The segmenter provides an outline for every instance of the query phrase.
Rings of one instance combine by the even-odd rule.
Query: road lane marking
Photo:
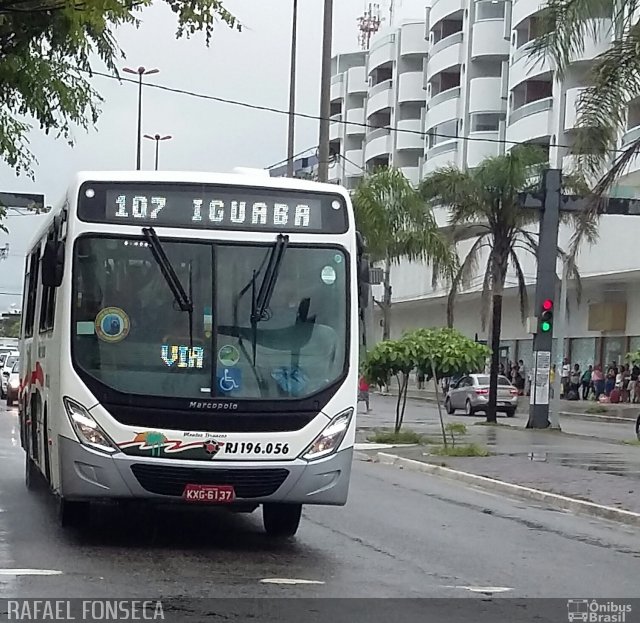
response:
[[[464,589],[475,593],[490,594],[508,592],[514,590],[514,589],[506,587],[502,587],[488,586],[487,587],[481,586],[447,586],[444,588]]]
[[[64,572],[58,570],[40,569],[0,569],[0,576],[47,576],[60,575]]]
[[[326,583],[322,581],[302,579],[288,578],[266,578],[260,580],[260,583],[270,584],[289,585],[296,585],[300,584],[309,585],[323,585]]]

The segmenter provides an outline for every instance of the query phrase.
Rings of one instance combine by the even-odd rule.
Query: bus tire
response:
[[[89,502],[81,501],[75,501],[67,500],[62,497],[58,497],[58,520],[62,528],[77,528],[85,521],[88,516],[90,508]]]
[[[302,508],[302,504],[265,503],[263,506],[263,522],[266,533],[271,537],[281,538],[284,537],[293,537],[296,533],[300,523]]]

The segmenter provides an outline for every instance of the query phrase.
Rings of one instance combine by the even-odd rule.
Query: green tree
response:
[[[7,316],[0,318],[0,336],[3,337],[15,338],[19,337],[20,331],[20,315],[14,316]]]
[[[440,233],[431,209],[427,206],[409,180],[397,168],[383,167],[366,176],[357,188],[353,196],[353,201],[358,229],[364,237],[372,262],[383,262],[383,299],[375,301],[383,313],[383,341],[390,338],[390,315],[392,302],[391,271],[392,265],[403,258],[413,260],[420,259],[432,262],[435,274],[439,277],[450,275],[455,265],[455,254],[447,241]]]
[[[455,330],[448,328],[440,329],[420,329],[405,333],[401,339],[383,341],[377,344],[368,354],[363,366],[364,375],[370,383],[386,384],[387,380],[392,377],[396,379],[398,390],[396,405],[394,430],[397,434],[402,426],[406,405],[409,375],[414,370],[422,371],[428,379],[432,378],[434,371],[437,379],[458,373],[463,374],[478,370],[483,366],[489,351],[487,347],[467,338]],[[446,446],[446,435],[444,441]]]
[[[27,134],[31,128],[29,117],[47,133],[52,132],[72,143],[71,129],[75,126],[87,129],[96,123],[100,110],[101,97],[89,82],[92,57],[100,59],[109,70],[117,74],[116,62],[124,56],[114,36],[114,29],[123,24],[138,24],[139,11],[151,4],[151,0],[0,0],[0,141],[0,159],[5,161],[19,173],[32,173],[33,155],[29,152]],[[240,25],[234,16],[225,9],[221,0],[165,0],[177,17],[177,38],[203,32],[208,46],[214,27],[218,21],[239,29]]]
[[[586,42],[594,41],[612,43],[606,51],[595,58],[586,77],[586,87],[581,93],[577,109],[577,132],[572,150],[576,155],[578,168],[593,178],[601,178],[595,189],[597,195],[606,191],[624,171],[627,164],[640,150],[640,139],[634,140],[617,153],[619,134],[626,129],[628,104],[640,95],[640,0],[547,0],[540,15],[540,36],[532,41],[530,52],[535,59],[549,54],[556,65],[558,78],[563,78],[569,65],[584,52]]]
[[[509,269],[513,270],[517,281],[521,318],[524,323],[529,306],[527,297],[526,280],[518,255],[518,251],[525,251],[537,256],[538,234],[531,230],[540,217],[535,211],[522,209],[519,204],[518,193],[538,188],[542,169],[546,164],[546,156],[542,150],[529,146],[511,150],[508,154],[486,159],[475,169],[466,171],[453,166],[438,170],[423,180],[420,191],[426,201],[449,208],[451,234],[455,242],[467,239],[474,240],[451,281],[447,307],[447,324],[453,327],[455,300],[460,290],[468,287],[479,272],[482,277],[481,304],[481,326],[484,331],[491,308],[490,334],[491,360],[489,406],[486,421],[497,422],[496,406],[503,293]],[[559,249],[559,254],[569,262],[570,276],[577,278],[579,287],[579,275],[574,262]],[[569,177],[565,180],[576,187],[580,182]],[[486,262],[484,269],[480,272],[480,261]]]

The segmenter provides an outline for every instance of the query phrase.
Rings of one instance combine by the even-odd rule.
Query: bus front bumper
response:
[[[344,505],[347,499],[353,452],[352,446],[326,458],[311,462],[300,460],[274,462],[205,462],[128,456],[122,453],[106,455],[60,435],[58,442],[60,469],[60,493],[65,499],[74,500],[144,499],[152,501],[181,501],[184,486],[188,484],[234,485],[237,502],[250,503],[278,502],[329,505]]]

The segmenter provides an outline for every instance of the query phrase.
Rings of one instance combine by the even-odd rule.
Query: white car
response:
[[[15,351],[8,355],[0,372],[0,378],[1,382],[0,389],[0,398],[4,399],[7,395],[7,389],[10,376],[15,363],[19,360],[19,352]]]

